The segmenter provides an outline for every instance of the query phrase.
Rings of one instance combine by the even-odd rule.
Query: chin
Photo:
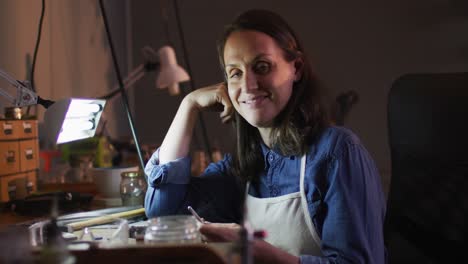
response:
[[[267,120],[256,118],[249,118],[245,120],[254,127],[258,128],[262,128],[271,127],[271,120]]]

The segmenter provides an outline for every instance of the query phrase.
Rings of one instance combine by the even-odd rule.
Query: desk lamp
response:
[[[4,71],[0,69],[0,75],[16,88],[16,94],[12,95],[6,91],[6,89],[0,87],[0,94],[16,107],[21,107],[39,104],[43,106],[47,109],[45,113],[44,120],[45,126],[48,130],[48,139],[56,144],[60,144],[76,140],[92,137],[94,136],[98,123],[105,105],[106,101],[101,99],[91,99],[69,98],[55,102],[43,99],[32,90],[29,81],[19,81],[14,78]]]
[[[143,77],[149,72],[156,71],[157,77],[155,83],[157,88],[161,89],[168,88],[170,96],[180,94],[179,83],[191,80],[187,73],[177,62],[174,50],[171,46],[162,46],[157,52],[149,46],[145,46],[142,50],[144,62],[133,69],[127,76],[124,81],[123,79],[124,89],[128,89],[130,87]],[[114,87],[112,91],[105,95],[98,98],[110,101],[116,98],[121,92],[119,87]]]

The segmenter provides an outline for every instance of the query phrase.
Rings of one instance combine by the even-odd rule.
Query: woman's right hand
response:
[[[197,89],[189,94],[184,98],[187,102],[201,111],[205,110],[221,112],[220,117],[223,123],[230,121],[233,117],[234,111],[231,101],[228,95],[227,88],[226,84],[224,82]]]
[[[300,263],[300,259],[296,256],[294,256],[281,249],[280,249],[261,239],[254,239],[253,244],[252,253],[256,264],[257,263]],[[209,242],[234,242],[239,240],[239,233],[242,227],[237,224],[233,223],[211,223],[207,224],[203,224],[199,230]]]
[[[183,100],[173,120],[160,148],[159,157],[159,164],[163,164],[188,155],[192,138],[193,131],[197,120],[198,111],[205,110],[215,110],[221,112],[220,117],[223,123],[230,121],[233,117],[234,111],[233,107],[228,95],[226,85],[223,83],[213,85],[198,89],[188,94]]]

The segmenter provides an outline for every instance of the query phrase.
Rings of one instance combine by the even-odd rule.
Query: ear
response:
[[[303,72],[304,66],[304,62],[302,56],[297,57],[294,62],[295,72],[295,76],[294,81],[296,82],[300,80],[301,80]]]

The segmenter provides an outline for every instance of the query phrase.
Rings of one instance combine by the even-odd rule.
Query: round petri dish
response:
[[[149,224],[146,230],[144,238],[145,243],[197,243],[201,242],[201,235],[199,231],[199,222],[193,216],[189,215],[172,215],[170,216],[164,216],[153,218],[149,220]]]

